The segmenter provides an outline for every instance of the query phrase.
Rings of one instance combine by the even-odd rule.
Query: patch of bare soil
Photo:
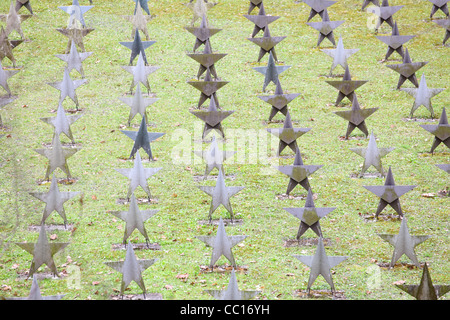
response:
[[[343,292],[344,291],[337,291],[333,292],[330,290],[311,290],[308,294],[307,290],[298,290],[294,291],[294,296],[304,299],[324,299],[341,300],[345,300],[346,298]]]

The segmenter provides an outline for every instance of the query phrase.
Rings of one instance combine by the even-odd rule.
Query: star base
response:
[[[224,226],[228,226],[239,225],[243,224],[243,219],[222,219]],[[219,223],[220,219],[214,219],[208,220],[210,219],[206,219],[204,220],[200,220],[199,219],[198,224],[203,225],[219,225]]]
[[[294,296],[298,297],[299,298],[312,299],[310,298],[317,299],[327,299],[340,300],[344,300],[346,299],[343,291],[337,291],[333,292],[330,290],[310,290],[309,292],[306,290],[299,290],[301,289],[294,291]]]
[[[237,265],[235,268],[231,265],[227,264],[223,265],[215,265],[211,268],[209,265],[201,265],[200,268],[200,273],[212,273],[210,272],[226,273],[230,272],[234,269],[236,273],[237,272],[242,273],[247,273],[248,269],[248,266],[241,266]]]
[[[300,238],[299,240],[295,239],[284,239],[283,247],[293,247],[312,246],[317,246],[318,242],[318,238]],[[328,246],[331,245],[331,239],[327,238],[322,238],[324,246]]]
[[[78,178],[70,177],[72,178],[58,178],[57,181],[58,184],[69,185],[71,185],[78,181]],[[47,181],[47,179],[41,179],[37,180],[37,184],[40,185],[42,185],[51,184],[51,180],[50,177]]]
[[[397,269],[418,269],[419,267],[418,267],[412,263],[400,262],[396,262],[392,268]],[[387,269],[391,269],[390,262],[378,262],[377,265],[381,268]],[[420,263],[420,268],[421,270],[425,264],[426,263]]]
[[[47,221],[45,224],[45,228],[47,232],[56,231],[72,231],[74,227],[74,225],[72,224],[49,224]],[[32,225],[28,226],[28,231],[39,232],[41,227],[40,223],[39,225]]]
[[[360,213],[358,214],[367,222],[386,221],[397,221],[401,220],[401,218],[397,213],[387,214],[379,214],[378,217],[374,214],[366,214],[364,215]]]
[[[160,201],[156,198],[150,198],[150,199],[147,197],[143,198],[136,198],[137,203],[140,204],[156,204]],[[130,199],[126,198],[118,198],[116,202],[118,204],[122,204],[127,205],[130,203]]]
[[[110,300],[163,300],[162,294],[160,293],[146,293],[144,294],[132,294],[116,295],[112,295],[110,296]]]
[[[156,243],[147,243],[143,242],[145,243],[131,243],[132,247],[133,245],[133,250],[160,250],[161,248],[160,244]],[[112,250],[126,250],[127,246],[126,244],[122,243],[114,243],[116,244],[112,244]]]

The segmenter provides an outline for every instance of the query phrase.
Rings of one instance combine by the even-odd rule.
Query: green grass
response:
[[[359,171],[363,160],[348,149],[367,145],[368,139],[339,140],[345,134],[346,122],[332,113],[343,109],[333,105],[338,92],[325,82],[332,60],[316,47],[317,32],[305,23],[310,10],[305,4],[284,0],[265,3],[266,13],[283,17],[270,26],[271,35],[288,37],[276,47],[279,60],[292,67],[280,76],[284,92],[302,94],[288,106],[296,125],[313,129],[298,140],[305,164],[324,165],[309,178],[318,207],[337,207],[320,222],[325,238],[332,240],[326,254],[348,256],[347,260],[332,269],[335,286],[348,299],[413,299],[392,285],[398,281],[418,285],[422,269],[397,267],[392,270],[378,269],[377,262],[390,262],[393,248],[376,233],[398,233],[399,221],[367,222],[361,217],[375,212],[379,200],[361,186],[384,184],[383,178],[364,179],[350,178]],[[78,191],[84,194],[65,203],[66,214],[76,231],[55,231],[58,242],[71,242],[64,251],[54,255],[58,270],[68,272],[76,266],[80,268],[80,288],[70,288],[68,279],[44,279],[39,283],[43,295],[66,294],[65,299],[107,299],[120,288],[121,275],[103,263],[124,258],[124,251],[112,251],[112,244],[122,242],[124,224],[108,212],[114,210],[128,210],[116,200],[127,195],[128,181],[114,168],[131,168],[128,158],[133,142],[119,131],[127,124],[129,108],[117,99],[128,92],[131,76],[119,66],[128,65],[129,51],[118,42],[131,40],[131,25],[119,16],[132,14],[133,2],[96,0],[93,8],[85,14],[86,23],[95,29],[84,40],[86,50],[94,53],[83,64],[88,82],[76,91],[84,116],[72,125],[73,134],[82,149],[67,161],[76,183],[59,186],[61,191]],[[263,76],[251,68],[266,63],[267,57],[256,63],[259,48],[246,39],[254,27],[243,15],[247,13],[248,1],[226,0],[207,12],[210,24],[224,30],[210,39],[213,50],[229,54],[215,65],[219,76],[230,83],[217,92],[222,109],[237,111],[223,122],[229,150],[237,150],[236,157],[225,164],[228,185],[245,186],[231,201],[235,212],[245,223],[225,228],[230,235],[246,234],[247,239],[233,249],[238,266],[248,266],[247,272],[237,275],[240,289],[261,290],[258,299],[296,299],[295,290],[306,290],[310,270],[292,255],[314,255],[315,247],[285,248],[282,239],[295,237],[299,222],[282,208],[304,206],[304,200],[280,200],[275,197],[285,192],[288,181],[284,175],[271,169],[272,165],[292,163],[293,158],[275,158],[278,142],[264,133],[267,127],[280,127],[280,123],[266,123],[271,108],[256,96],[271,93],[262,93]],[[147,291],[161,293],[164,299],[212,299],[202,290],[225,288],[230,274],[201,273],[199,266],[209,264],[211,250],[194,236],[216,233],[216,227],[198,224],[198,220],[207,218],[210,199],[196,185],[213,185],[213,181],[196,183],[192,176],[203,174],[204,164],[192,155],[187,163],[174,163],[172,156],[184,140],[188,154],[194,148],[206,148],[197,142],[202,126],[188,110],[198,103],[199,92],[185,82],[196,76],[198,65],[185,54],[193,49],[195,38],[183,28],[190,23],[193,14],[179,1],[149,1],[150,11],[157,16],[148,25],[150,37],[158,42],[146,50],[149,63],[161,68],[150,76],[151,88],[160,100],[148,108],[149,121],[155,126],[148,130],[167,133],[151,146],[157,162],[144,162],[144,166],[164,168],[149,179],[150,189],[159,202],[141,207],[161,210],[145,224],[151,240],[162,245],[159,251],[135,251],[139,259],[160,259],[143,273]],[[30,268],[31,256],[13,243],[37,241],[37,233],[28,230],[29,225],[39,224],[44,204],[27,193],[34,191],[46,191],[49,185],[38,185],[37,181],[45,177],[46,159],[32,151],[51,141],[52,128],[38,119],[56,115],[49,112],[57,108],[59,92],[46,83],[62,80],[64,63],[53,55],[65,51],[67,39],[54,29],[66,26],[67,15],[56,6],[71,4],[42,0],[32,3],[36,15],[21,24],[28,41],[15,48],[14,54],[21,71],[9,80],[11,91],[19,97],[0,111],[5,126],[1,149],[0,191],[1,219],[0,288],[4,296],[27,296],[32,283],[17,276]],[[396,147],[382,160],[385,167],[391,166],[397,185],[418,185],[400,199],[412,235],[427,234],[433,237],[415,248],[419,261],[428,263],[434,284],[449,284],[449,198],[437,196],[429,199],[422,194],[438,192],[448,186],[449,176],[434,164],[449,163],[450,153],[442,144],[432,157],[429,153],[433,137],[414,121],[405,121],[414,100],[406,93],[394,90],[399,76],[382,64],[386,48],[365,25],[369,14],[360,10],[361,1],[340,1],[329,9],[330,20],[346,20],[335,32],[336,41],[342,35],[345,48],[360,48],[349,60],[352,78],[371,80],[356,92],[362,107],[380,109],[367,120],[369,131],[374,130],[380,147]],[[448,81],[449,48],[441,46],[444,30],[428,19],[431,6],[425,1],[404,0],[390,3],[406,5],[395,16],[401,33],[418,35],[407,44],[412,60],[430,62],[417,73],[418,79],[425,71],[428,86],[447,89],[433,99],[435,114],[439,116],[449,99]],[[232,136],[238,128],[262,134],[271,142],[266,159],[260,162],[248,160],[257,150],[239,144]],[[319,276],[312,289],[329,289],[328,284]],[[415,112],[415,117],[428,118],[430,113],[423,106]],[[54,212],[46,223],[61,224],[61,218]],[[132,282],[127,293],[140,293],[138,286]],[[136,230],[130,239],[141,243],[143,238]],[[227,219],[228,213],[222,208],[213,214]],[[75,107],[67,98],[63,104],[68,110]],[[10,6],[2,2],[0,12],[7,12]],[[304,190],[297,187],[293,195],[305,195]],[[381,282],[374,287],[369,284],[379,276]],[[176,277],[181,274],[189,274],[185,282]],[[389,206],[382,215],[395,213]],[[141,121],[138,115],[133,121],[134,127]],[[144,197],[142,190],[138,189],[135,196]],[[316,237],[310,230],[303,237]],[[410,263],[404,255],[399,262]],[[321,48],[330,47],[326,39]],[[356,129],[352,135],[363,137]],[[228,262],[222,257],[218,265]]]

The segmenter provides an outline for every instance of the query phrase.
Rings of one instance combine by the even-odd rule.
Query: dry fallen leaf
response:
[[[399,280],[392,283],[395,285],[401,285],[405,283],[407,281],[403,280]]]
[[[50,234],[50,240],[56,240],[57,239],[57,235],[56,234],[52,234],[51,236]]]
[[[421,196],[428,198],[433,198],[437,195],[434,193],[423,193]]]
[[[183,281],[186,281],[188,279],[189,275],[187,274],[179,274],[175,277]]]
[[[165,285],[164,288],[169,290],[173,289],[173,286],[171,285]]]

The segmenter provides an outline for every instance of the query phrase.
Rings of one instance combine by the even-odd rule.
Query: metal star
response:
[[[206,41],[205,46],[203,53],[196,53],[186,54],[188,56],[200,64],[199,69],[197,75],[197,79],[200,79],[200,76],[208,70],[208,68],[212,75],[216,80],[218,77],[215,68],[214,64],[228,54],[212,53],[211,47],[209,41]]]
[[[297,149],[293,165],[281,166],[276,167],[279,171],[286,175],[290,178],[287,189],[286,194],[289,195],[292,190],[298,185],[301,185],[305,190],[309,190],[310,188],[308,177],[324,165],[304,165],[301,156],[300,150]]]
[[[307,25],[308,25],[319,31],[318,41],[317,43],[317,47],[319,47],[322,41],[326,38],[335,46],[336,46],[335,40],[334,39],[333,30],[335,29],[345,22],[344,20],[338,21],[330,21],[327,9],[324,9],[322,17],[324,19],[320,22],[308,22]]]
[[[157,41],[142,41],[139,34],[139,30],[136,30],[135,33],[134,40],[131,42],[118,42],[122,45],[131,50],[131,52],[129,64],[131,66],[135,58],[140,54],[142,54],[142,55],[145,65],[148,65],[147,59],[146,57],[145,50],[156,42]]]
[[[77,120],[83,116],[81,114],[71,115],[66,115],[65,111],[62,105],[60,103],[57,110],[57,117],[53,117],[39,118],[44,122],[48,123],[54,127],[54,135],[59,137],[62,132],[70,139],[72,143],[75,143],[70,126]]]
[[[233,236],[227,236],[223,222],[222,218],[220,218],[216,236],[196,236],[196,238],[203,242],[208,246],[213,248],[212,254],[210,262],[210,267],[212,268],[222,255],[226,257],[235,269],[237,267],[232,250],[233,247],[244,240],[247,236],[243,235]]]
[[[281,73],[290,68],[290,66],[286,66],[282,65],[278,66],[275,63],[275,61],[272,52],[270,52],[269,55],[267,66],[261,67],[254,67],[253,69],[258,72],[264,75],[265,77],[263,86],[262,90],[264,93],[266,88],[270,83],[271,82],[276,85],[279,83],[279,77],[278,77]]]
[[[77,50],[75,43],[72,40],[71,45],[70,52],[67,54],[56,54],[55,56],[67,63],[66,67],[69,73],[74,69],[83,77],[81,78],[85,78],[85,76],[82,63],[85,59],[91,55],[92,55],[92,52],[83,52],[79,53]]]
[[[369,81],[367,80],[352,80],[348,65],[346,66],[344,75],[342,80],[328,80],[325,82],[339,90],[339,92],[335,103],[336,107],[345,97],[352,102],[355,97],[355,90],[363,85]]]
[[[4,70],[0,61],[0,86],[3,87],[8,94],[8,97],[11,97],[11,91],[8,84],[8,79],[13,76],[19,72],[19,70]]]
[[[447,41],[450,37],[450,17],[446,18],[448,19],[437,20],[433,20],[437,25],[441,27],[446,29],[443,41],[443,45],[445,45]]]
[[[216,92],[225,85],[229,83],[228,81],[213,80],[211,76],[211,72],[207,69],[205,77],[203,81],[190,81],[186,82],[201,92],[198,104],[199,109],[207,99],[214,99],[216,107],[220,107]]]
[[[407,221],[406,217],[403,217],[398,235],[384,234],[378,234],[382,239],[386,241],[394,247],[394,251],[392,257],[389,267],[392,268],[395,264],[401,257],[404,254],[411,259],[415,266],[420,267],[420,264],[415,253],[414,248],[429,238],[431,237],[427,235],[419,236],[411,236],[407,225]]]
[[[427,64],[429,62],[415,62],[413,63],[411,59],[407,48],[405,48],[405,52],[403,58],[403,63],[400,64],[388,65],[385,66],[395,71],[400,74],[397,86],[397,89],[401,89],[400,88],[406,80],[409,80],[415,87],[419,86],[415,72]]]
[[[139,210],[139,208],[134,194],[132,194],[129,209],[128,211],[116,211],[110,212],[115,216],[120,219],[126,222],[124,235],[123,240],[123,244],[126,244],[126,241],[136,228],[144,237],[148,246],[149,241],[150,241],[144,225],[144,222],[160,211],[158,210]]]
[[[397,287],[406,292],[410,295],[414,297],[418,300],[437,300],[444,295],[450,291],[450,285],[433,285],[432,280],[428,268],[427,263],[425,263],[423,269],[421,280],[419,285],[414,285],[396,284]]]
[[[449,12],[447,4],[450,1],[448,0],[427,0],[432,3],[432,7],[430,15],[430,19],[432,19],[433,15],[439,10],[441,10],[448,18],[449,16]]]
[[[271,112],[269,116],[269,121],[271,121],[275,115],[279,112],[285,115],[288,113],[288,104],[293,100],[300,95],[300,93],[284,94],[279,79],[276,85],[275,94],[268,96],[257,96],[262,100],[270,104],[271,106]]]
[[[132,29],[131,37],[134,37],[136,30],[142,31],[146,37],[146,41],[150,39],[147,26],[148,22],[152,20],[155,17],[149,13],[146,15],[143,14],[142,8],[138,0],[136,3],[136,9],[134,15],[123,16],[123,18],[132,23],[133,28]],[[147,5],[147,9],[148,11],[148,7]]]
[[[31,7],[30,0],[16,0],[16,4],[15,9],[17,13],[23,6],[32,14],[33,14],[33,12]]]
[[[3,60],[6,56],[12,63],[14,68],[16,68],[16,61],[13,54],[13,49],[23,42],[23,40],[22,39],[18,40],[9,40],[3,27],[2,25],[0,33],[0,62],[3,62]]]
[[[371,3],[375,6],[379,7],[379,0],[363,0],[363,2],[361,10],[363,10]]]
[[[264,32],[265,28],[271,23],[279,19],[281,17],[279,16],[268,16],[266,15],[264,7],[263,2],[260,3],[259,13],[256,15],[242,15],[245,17],[249,20],[255,24],[254,29],[251,36],[252,38],[256,36],[261,30]]]
[[[433,119],[434,113],[431,101],[432,98],[444,90],[444,88],[428,88],[425,78],[424,72],[421,77],[421,80],[418,88],[402,88],[399,90],[406,92],[415,98],[410,114],[411,119],[416,110],[421,106],[423,106],[429,110]]]
[[[36,275],[33,275],[33,278],[32,283],[28,297],[9,297],[5,299],[8,300],[61,300],[65,295],[66,294],[61,295],[43,296],[41,294],[39,286]]]
[[[232,221],[234,216],[230,200],[231,197],[241,191],[245,187],[237,186],[233,186],[229,187],[225,185],[225,180],[221,169],[219,169],[219,173],[216,182],[216,186],[198,186],[198,188],[206,193],[212,197],[209,213],[209,220],[212,221],[212,215],[217,208],[222,204],[225,208],[230,214]]]
[[[16,10],[13,2],[11,1],[9,13],[7,14],[0,14],[0,20],[6,22],[6,26],[5,30],[6,36],[9,36],[12,31],[15,30],[20,36],[22,40],[24,36],[21,26],[21,23],[31,17],[33,16],[31,15],[22,15],[18,14]]]
[[[306,4],[311,8],[309,16],[307,21],[310,21],[314,16],[319,15],[323,20],[324,13],[327,9],[329,7],[337,2],[338,1],[320,0],[303,0],[302,2]]]
[[[138,10],[138,6],[142,8],[148,15],[151,15],[149,9],[148,4],[148,0],[132,0],[136,3],[135,8],[134,14],[136,15],[136,14]]]
[[[347,132],[346,130],[345,139],[349,139],[349,137],[353,130],[356,128],[360,129],[364,134],[367,137],[369,133],[368,132],[367,127],[365,121],[368,117],[378,110],[378,108],[373,108],[361,109],[358,101],[356,95],[354,95],[352,105],[351,111],[341,111],[333,112],[337,115],[348,121]]]
[[[108,262],[104,262],[106,265],[119,272],[122,273],[122,277],[120,293],[122,297],[125,290],[129,285],[133,281],[141,288],[145,297],[146,290],[142,273],[148,268],[155,263],[159,259],[137,259],[132,245],[128,243],[125,260],[123,261]]]
[[[279,140],[278,157],[282,152],[288,145],[295,154],[298,149],[297,141],[296,140],[306,133],[312,129],[310,128],[294,128],[291,119],[290,114],[291,113],[287,112],[283,127],[284,128],[272,128],[266,129],[268,132],[278,137],[280,141]]]
[[[260,8],[261,4],[264,1],[262,0],[250,0],[249,8],[248,10],[248,14],[250,14],[253,10],[255,7]]]
[[[28,275],[28,277],[32,277],[35,272],[44,264],[49,267],[54,276],[59,276],[53,257],[56,253],[64,249],[69,243],[62,243],[48,242],[47,235],[44,224],[42,224],[40,228],[39,236],[36,243],[23,242],[25,243],[15,243],[20,247],[32,255],[33,255],[33,259],[31,265]]]
[[[115,169],[116,171],[125,176],[129,179],[129,186],[127,196],[128,200],[134,192],[138,186],[141,186],[144,191],[146,192],[149,200],[151,199],[151,195],[147,180],[156,173],[163,168],[144,168],[142,164],[141,158],[139,153],[137,153],[134,163],[133,168],[129,169]]]
[[[146,87],[149,94],[150,90],[150,85],[148,80],[148,76],[152,73],[161,68],[157,66],[151,66],[145,65],[145,59],[142,53],[140,51],[136,66],[120,66],[126,71],[133,75],[133,79],[130,86],[130,92],[132,92],[133,88],[141,83]]]
[[[325,53],[329,56],[333,58],[333,62],[329,73],[331,76],[333,71],[339,64],[344,70],[348,67],[348,63],[347,61],[350,56],[359,51],[359,49],[345,49],[343,43],[342,37],[339,37],[338,43],[336,48],[334,49],[321,49],[321,51]]]
[[[189,4],[185,4],[187,7],[193,11],[193,17],[191,22],[191,26],[193,26],[196,21],[202,17],[207,15],[207,11],[215,6],[218,3],[211,3],[207,1],[209,0],[190,0]]]
[[[119,99],[130,107],[130,112],[128,120],[128,126],[130,126],[132,119],[138,114],[145,118],[146,122],[148,122],[148,119],[146,109],[148,106],[160,99],[156,98],[148,98],[143,96],[141,90],[140,86],[138,85],[134,94],[133,97],[120,97]]]
[[[210,147],[207,151],[194,151],[195,154],[203,159],[206,163],[206,167],[204,177],[205,179],[215,167],[219,171],[224,171],[223,164],[227,159],[233,156],[237,152],[233,151],[222,151],[219,147],[215,136],[213,136],[212,141]]]
[[[317,236],[322,237],[322,233],[319,220],[324,217],[331,212],[337,208],[316,208],[314,204],[312,191],[309,189],[304,208],[282,208],[301,221],[296,238],[299,240],[300,238],[309,228],[315,232]]]
[[[86,83],[88,79],[78,79],[72,80],[70,76],[67,68],[65,68],[62,82],[48,83],[48,84],[56,89],[60,91],[59,104],[62,104],[66,97],[69,97],[76,105],[77,110],[79,106],[78,99],[75,90],[80,86]]]
[[[226,290],[204,290],[217,300],[249,300],[251,299],[260,293],[260,291],[239,290],[237,281],[234,268],[232,269],[228,286]]]
[[[397,12],[404,7],[404,5],[396,6],[390,6],[388,2],[388,0],[383,0],[381,6],[377,7],[369,7],[367,11],[373,13],[378,16],[378,20],[375,29],[378,30],[385,21],[391,28],[395,28],[394,27],[393,15]]]
[[[15,96],[11,96],[9,97],[7,96],[2,96],[4,97],[0,97],[0,108],[2,108],[8,104],[12,102],[19,97]],[[3,122],[0,114],[0,126],[4,125],[3,124]]]
[[[450,164],[436,164],[437,167],[446,172],[449,174],[450,174]]]
[[[85,13],[92,8],[94,7],[92,6],[80,6],[78,0],[73,0],[72,5],[68,6],[61,6],[57,8],[59,8],[65,12],[70,15],[69,21],[68,23],[68,27],[75,27],[77,23],[81,23],[82,27],[86,28],[86,25],[84,19],[84,13]]]
[[[203,15],[200,27],[184,27],[187,31],[196,36],[196,41],[194,45],[193,51],[195,52],[201,45],[206,43],[209,39],[211,37],[221,31],[222,29],[213,28],[209,28],[207,22],[206,15]]]
[[[68,43],[67,47],[65,51],[66,54],[70,52],[71,44],[74,41],[77,46],[82,52],[86,52],[84,45],[83,39],[86,35],[95,30],[96,29],[90,28],[57,28],[56,30],[68,38]]]
[[[374,166],[382,176],[385,176],[385,172],[384,172],[382,164],[381,159],[396,148],[392,147],[388,148],[378,148],[374,135],[372,130],[367,148],[350,148],[350,150],[364,158],[364,161],[362,169],[358,177],[363,177],[364,173],[372,166]]]
[[[127,131],[121,130],[122,134],[123,133],[134,141],[134,143],[129,159],[133,158],[140,148],[143,148],[149,157],[150,160],[153,160],[152,151],[151,152],[150,142],[154,141],[164,135],[165,133],[148,132],[146,128],[147,126],[146,122],[145,117],[143,117],[138,132],[132,131]]]
[[[48,159],[48,163],[45,178],[45,180],[49,180],[49,176],[55,169],[60,168],[67,176],[67,178],[72,178],[67,164],[67,159],[73,155],[81,149],[79,148],[62,148],[62,146],[59,137],[56,135],[54,135],[51,148],[42,149],[35,149],[36,152],[42,155]]]
[[[248,38],[246,39],[254,43],[260,47],[259,55],[257,60],[258,62],[263,58],[265,54],[270,53],[272,53],[273,57],[276,61],[278,61],[275,50],[275,46],[287,37],[285,36],[272,37],[270,34],[270,31],[268,26],[266,26],[263,37],[255,38]]]
[[[403,217],[403,213],[401,207],[399,199],[400,197],[416,187],[417,186],[401,186],[395,185],[395,183],[392,172],[391,168],[390,166],[386,178],[384,186],[363,186],[364,188],[373,193],[380,198],[379,204],[377,210],[375,214],[375,219],[380,214],[387,205],[391,206],[398,214],[401,217]]]
[[[429,132],[435,136],[430,152],[433,153],[436,148],[442,143],[446,145],[450,149],[450,126],[448,123],[448,119],[446,114],[446,110],[444,107],[440,119],[438,125],[420,125],[421,127]]]
[[[54,175],[48,192],[30,192],[30,196],[31,195],[40,200],[46,203],[44,210],[42,219],[40,224],[44,224],[47,218],[55,211],[60,215],[64,222],[64,225],[66,228],[67,220],[64,207],[64,203],[81,193],[79,192],[60,192],[59,190],[57,181]]]
[[[335,289],[332,278],[331,269],[332,268],[347,259],[349,257],[341,256],[327,256],[324,249],[323,241],[321,237],[319,238],[316,251],[314,256],[310,256],[292,255],[306,265],[311,268],[308,282],[307,289],[308,295],[312,285],[319,275],[322,275],[327,282],[330,286],[333,293],[335,292]]]
[[[376,36],[377,39],[383,42],[387,45],[388,45],[388,49],[386,54],[385,56],[385,60],[386,60],[394,53],[392,52],[396,52],[404,59],[403,45],[410,40],[416,36],[414,35],[400,35],[398,29],[396,21],[393,28],[391,36]]]

